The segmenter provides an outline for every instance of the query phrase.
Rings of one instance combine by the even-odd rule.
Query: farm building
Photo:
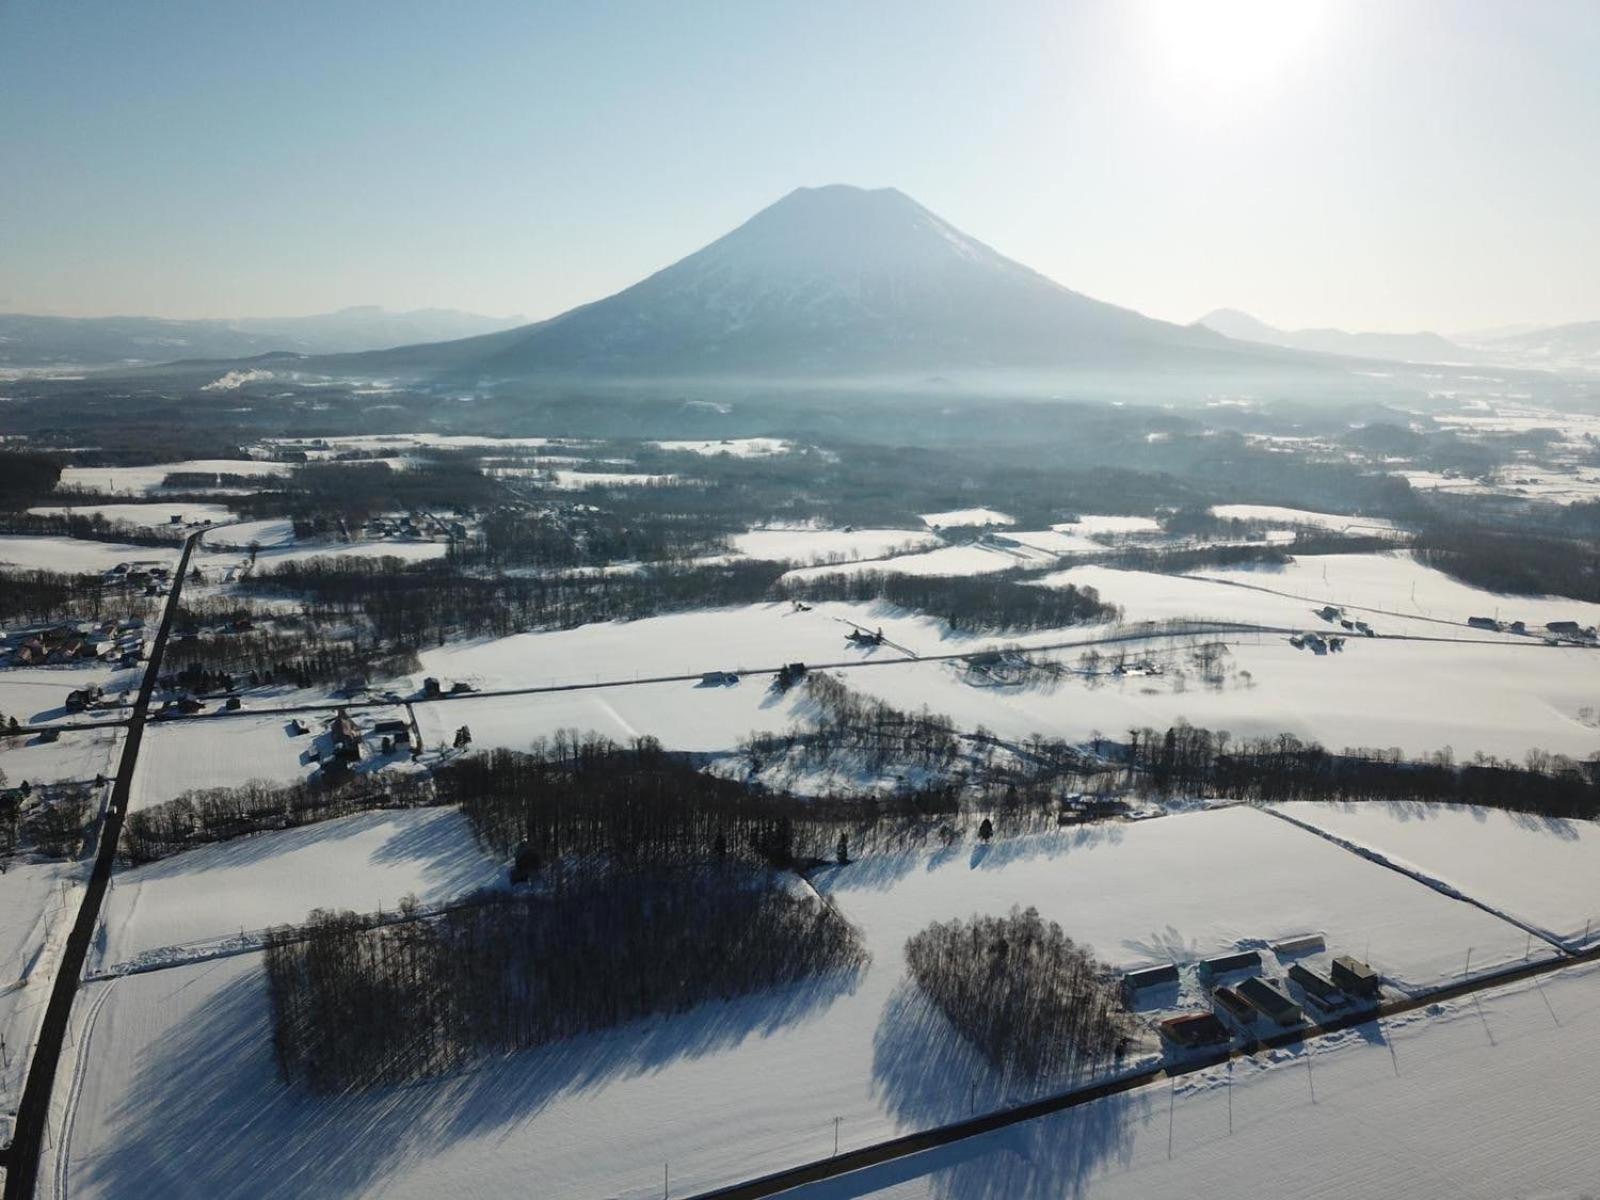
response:
[[[1213,995],[1214,1007],[1242,1026],[1249,1027],[1254,1025],[1259,1015],[1259,1011],[1241,997],[1235,989],[1225,986],[1215,988]]]
[[[1364,997],[1375,997],[1379,994],[1380,976],[1370,965],[1347,955],[1335,957],[1331,965],[1331,976],[1334,983],[1343,991],[1352,995]]]
[[[1305,994],[1320,1006],[1326,1008],[1336,1007],[1344,1003],[1346,998],[1334,982],[1327,977],[1300,963],[1296,963],[1289,967],[1288,977],[1300,987]]]
[[[1283,956],[1322,952],[1325,948],[1325,937],[1319,933],[1301,935],[1281,940],[1272,944],[1271,948],[1276,955]]]
[[[1163,1038],[1180,1050],[1225,1043],[1231,1039],[1228,1029],[1212,1012],[1186,1014],[1161,1021],[1158,1027]]]
[[[1139,992],[1148,988],[1176,984],[1180,978],[1176,963],[1168,963],[1162,965],[1148,967],[1128,972],[1124,975],[1123,982],[1124,993],[1131,999]]]
[[[1241,970],[1252,970],[1259,969],[1261,962],[1259,950],[1246,950],[1218,956],[1202,961],[1200,965],[1201,972],[1208,977],[1214,977]]]
[[[1278,987],[1257,976],[1253,976],[1241,982],[1236,989],[1237,994],[1258,1011],[1278,1025],[1287,1027],[1298,1023],[1303,1015],[1303,1009]]]

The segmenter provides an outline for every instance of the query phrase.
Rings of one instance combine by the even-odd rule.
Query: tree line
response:
[[[1022,573],[1003,572],[965,576],[925,576],[868,570],[823,574],[781,584],[783,595],[808,601],[884,602],[944,619],[952,629],[974,632],[1034,630],[1113,621],[1121,616],[1118,607],[1102,602],[1094,588],[1071,585],[1044,587],[1026,581]]]
[[[1132,730],[1123,756],[1130,776],[1158,795],[1195,794],[1265,803],[1292,800],[1350,801],[1395,800],[1464,803],[1563,818],[1591,819],[1600,816],[1600,776],[1594,764],[1534,750],[1522,766],[1482,755],[1467,763],[1456,763],[1447,751],[1423,758],[1407,758],[1398,750],[1348,748],[1338,754],[1288,733],[1234,741],[1229,733],[1180,724],[1164,730]]]
[[[427,776],[378,772],[335,781],[319,777],[288,783],[254,781],[238,786],[191,790],[170,801],[130,811],[124,824],[118,851],[125,861],[137,866],[207,844],[259,833],[278,831],[371,810],[422,807],[439,803],[439,797]]]

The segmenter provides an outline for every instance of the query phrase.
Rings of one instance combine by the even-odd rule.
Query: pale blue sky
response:
[[[1215,305],[1239,306],[1277,324],[1450,331],[1506,323],[1600,318],[1600,3],[1595,0],[1243,0],[956,3],[932,0],[777,3],[306,0],[0,0],[0,309],[78,314],[280,315],[369,303],[545,316],[617,289],[697,248],[796,186],[840,182],[899,187],[968,232],[1075,289],[1168,319],[1189,320]]]

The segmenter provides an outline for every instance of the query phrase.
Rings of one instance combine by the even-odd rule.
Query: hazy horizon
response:
[[[1076,291],[1182,324],[1233,307],[1281,328],[1456,332],[1595,319],[1600,247],[1588,229],[1600,192],[1591,146],[1597,106],[1589,71],[1600,42],[1600,7],[1564,0],[1518,9],[1486,3],[1273,4],[1247,0],[1200,9],[1161,2],[967,8],[813,6],[802,12],[522,6],[494,0],[448,13],[378,5],[10,5],[0,15],[0,155],[17,170],[0,203],[0,311],[76,316],[285,317],[368,305],[546,317],[622,289],[720,236],[800,185],[895,186],[972,236]]]

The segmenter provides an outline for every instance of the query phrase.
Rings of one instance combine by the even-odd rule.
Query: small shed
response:
[[[1347,955],[1335,957],[1331,965],[1331,977],[1334,983],[1345,992],[1361,997],[1372,998],[1379,994],[1380,978],[1377,972],[1368,964]]]
[[[1271,948],[1276,955],[1285,956],[1322,952],[1326,948],[1324,936],[1318,932],[1289,937],[1272,944]]]

